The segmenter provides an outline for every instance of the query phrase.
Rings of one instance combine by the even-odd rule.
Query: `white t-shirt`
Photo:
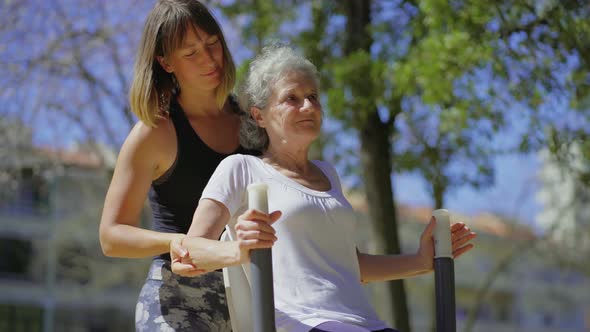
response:
[[[343,195],[338,176],[332,166],[325,162],[313,161],[330,180],[331,190],[324,192],[310,189],[290,179],[257,157],[244,155],[232,155],[222,161],[212,176],[201,197],[215,200],[225,205],[231,214],[230,224],[232,231],[238,216],[248,208],[247,185],[262,182],[268,184],[268,201],[269,211],[281,210],[282,216],[274,225],[278,239],[272,248],[276,324],[278,331],[305,332],[322,323],[329,321],[337,321],[362,326],[371,330],[380,330],[388,327],[377,315],[367,298],[360,283],[360,276],[354,232],[357,219],[351,206]]]

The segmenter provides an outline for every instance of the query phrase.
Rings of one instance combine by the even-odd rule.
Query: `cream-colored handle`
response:
[[[251,209],[255,209],[259,211],[264,213],[268,213],[268,194],[267,196],[268,186],[263,183],[254,183],[247,186],[248,194],[248,207]]]
[[[436,224],[434,232],[435,250],[435,258],[446,257],[453,258],[452,251],[450,219],[449,210],[444,209],[438,209],[433,212],[433,216],[434,216],[436,220]]]

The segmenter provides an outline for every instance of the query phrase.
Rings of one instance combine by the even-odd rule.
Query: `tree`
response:
[[[534,4],[526,1],[508,2],[498,1],[494,3],[498,40],[496,50],[494,72],[505,80],[507,88],[519,103],[529,108],[527,117],[523,119],[528,125],[528,130],[522,134],[519,146],[521,151],[536,151],[547,147],[557,155],[564,145],[579,144],[587,141],[590,132],[588,128],[590,117],[588,110],[590,103],[590,39],[590,24],[587,19],[590,9],[587,1],[541,1]]]
[[[368,80],[358,80],[355,85],[352,80],[340,81],[345,85],[337,91],[344,91],[348,88],[352,96],[346,108],[351,113],[352,125],[358,130],[361,144],[361,163],[363,170],[364,185],[369,205],[369,213],[376,227],[377,233],[381,235],[379,247],[387,253],[396,254],[401,252],[391,178],[392,170],[392,143],[393,123],[401,108],[390,109],[390,115],[384,119],[380,116],[376,102],[383,93],[384,88],[379,81],[379,72],[383,64],[377,61],[373,62],[370,57],[373,38],[369,32],[371,21],[371,2],[367,0],[349,1],[346,6],[347,26],[347,37],[344,52],[348,64],[340,63],[345,73],[360,78],[363,74],[370,75]],[[393,304],[395,327],[401,330],[410,331],[409,315],[404,285],[402,280],[391,282],[391,295]],[[389,102],[396,103],[400,100],[394,98]],[[333,97],[337,90],[331,90]]]
[[[135,121],[127,104],[127,96],[137,41],[140,35],[143,15],[137,12],[148,12],[145,3],[132,1],[113,3],[89,0],[83,3],[53,0],[44,2],[31,2],[19,5],[15,2],[8,2],[6,16],[12,20],[11,28],[0,31],[0,40],[11,47],[1,48],[2,56],[1,65],[11,71],[12,75],[2,78],[0,85],[8,88],[0,95],[3,104],[10,105],[2,111],[16,116],[32,127],[37,136],[43,127],[44,136],[51,137],[52,144],[66,145],[78,140],[86,141],[92,140],[118,146]],[[15,98],[22,100],[19,109],[13,108]]]

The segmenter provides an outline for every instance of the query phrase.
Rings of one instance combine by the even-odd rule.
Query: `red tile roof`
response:
[[[105,162],[98,153],[91,152],[87,151],[77,150],[64,150],[44,147],[37,149],[39,153],[46,157],[64,164],[70,166],[76,166],[88,168],[99,168],[105,166]]]

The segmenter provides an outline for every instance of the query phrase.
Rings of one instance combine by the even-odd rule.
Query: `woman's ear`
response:
[[[171,65],[166,61],[165,57],[161,56],[156,56],[157,61],[164,70],[165,71],[169,73],[173,73],[173,69]]]
[[[262,111],[260,108],[256,107],[251,107],[250,109],[250,113],[251,117],[255,120],[259,127],[264,128],[265,128],[264,119],[262,115]]]

